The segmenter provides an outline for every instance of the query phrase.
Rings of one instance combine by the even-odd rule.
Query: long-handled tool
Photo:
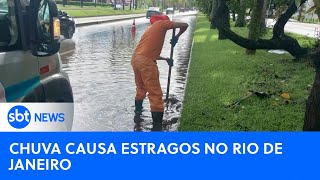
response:
[[[168,110],[168,102],[169,94],[170,86],[171,74],[172,66],[169,66],[169,71],[168,76],[167,87],[166,98],[165,102],[166,100],[166,106]],[[171,47],[170,58],[172,61],[173,57],[174,45],[172,42]],[[175,35],[175,28],[173,28],[172,39],[174,39]]]

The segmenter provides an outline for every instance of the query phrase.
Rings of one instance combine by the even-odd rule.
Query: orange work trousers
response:
[[[136,89],[136,93],[135,100],[141,100],[145,99],[147,92],[150,103],[151,107],[151,112],[162,112],[164,111],[163,102],[164,104],[163,99],[162,100],[163,95],[159,80],[159,71],[157,66],[156,61],[153,60],[141,55],[133,55],[131,62],[133,69],[135,77]]]

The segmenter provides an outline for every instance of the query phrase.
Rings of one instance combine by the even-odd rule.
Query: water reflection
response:
[[[75,104],[75,114],[73,130],[80,131],[151,131],[152,127],[152,122],[148,99],[143,102],[144,110],[140,118],[134,117],[134,104],[135,88],[134,77],[130,62],[132,53],[136,44],[149,24],[148,20],[144,19],[136,19],[136,33],[132,34],[131,29],[132,21],[127,21],[107,24],[103,24],[78,28],[74,38],[75,49],[73,53],[62,55],[63,67],[68,74],[73,88]],[[162,128],[166,131],[174,131],[177,129],[184,92],[187,70],[189,62],[189,56],[192,40],[192,35],[194,26],[195,16],[181,17],[183,16],[174,19],[189,22],[190,28],[183,34],[175,48],[174,57],[175,63],[172,70],[172,75],[169,102],[169,106],[164,115],[165,124]],[[168,68],[167,62],[159,61],[158,65],[160,73],[160,81],[164,92],[166,91]],[[168,32],[164,48],[161,55],[168,58],[170,54],[170,42],[171,32]]]

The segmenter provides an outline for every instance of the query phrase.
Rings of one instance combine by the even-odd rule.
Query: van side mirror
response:
[[[33,20],[33,27],[31,31],[33,33],[32,50],[32,54],[36,56],[50,56],[58,52],[60,48],[60,22],[58,18],[58,9],[56,3],[52,0],[42,0],[36,4],[34,4],[36,12],[32,12]]]

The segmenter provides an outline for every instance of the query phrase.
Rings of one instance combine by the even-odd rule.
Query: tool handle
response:
[[[167,87],[166,98],[165,102],[166,100],[166,107],[168,107],[168,102],[169,94],[170,86],[171,74],[172,66],[169,66],[169,71],[168,76]],[[174,59],[173,58],[174,45],[172,43],[171,46],[170,59]],[[173,28],[172,39],[175,37],[175,28]]]

